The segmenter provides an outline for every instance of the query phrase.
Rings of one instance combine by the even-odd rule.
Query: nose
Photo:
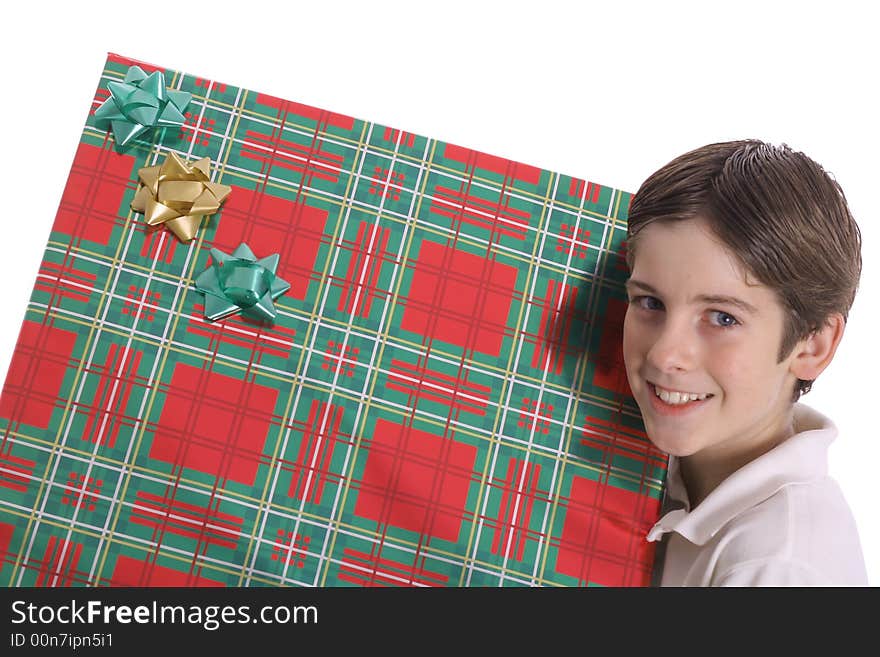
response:
[[[698,338],[693,327],[686,322],[668,319],[658,329],[653,343],[648,350],[646,358],[651,366],[662,372],[680,372],[692,370],[697,359],[698,349]]]

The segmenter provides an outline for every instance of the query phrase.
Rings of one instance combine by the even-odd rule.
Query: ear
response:
[[[831,362],[845,330],[845,320],[839,312],[828,317],[824,325],[818,330],[799,342],[793,350],[790,371],[799,379],[810,381],[816,379],[819,375]]]

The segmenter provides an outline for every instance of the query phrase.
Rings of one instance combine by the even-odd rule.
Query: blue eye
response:
[[[728,313],[721,311],[710,311],[710,316],[713,316],[716,320],[712,322],[717,326],[723,328],[729,328],[739,324],[739,321],[734,317]]]
[[[644,310],[652,311],[661,310],[663,309],[663,305],[661,301],[654,297],[645,295],[643,296],[637,296],[630,299],[630,303],[635,305]]]

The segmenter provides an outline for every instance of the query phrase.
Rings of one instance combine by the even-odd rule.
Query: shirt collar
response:
[[[694,544],[703,545],[734,517],[765,500],[786,485],[814,480],[827,475],[827,448],[837,435],[837,428],[829,419],[804,404],[796,403],[793,411],[795,434],[777,446],[730,475],[692,511],[680,472],[678,457],[670,457],[666,482],[666,495],[674,508],[663,515],[646,536],[649,541],[657,541],[665,532],[676,532]]]

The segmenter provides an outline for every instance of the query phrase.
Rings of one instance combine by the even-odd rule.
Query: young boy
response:
[[[867,578],[856,525],[838,485],[827,475],[827,448],[838,432],[831,421],[797,400],[832,360],[842,335],[861,272],[860,235],[839,185],[812,159],[787,147],[750,140],[707,145],[680,156],[647,178],[631,202],[628,227],[629,303],[624,326],[623,349],[628,380],[651,441],[670,456],[664,514],[648,535],[648,541],[664,540],[656,554],[664,586],[760,586],[867,585]]]

